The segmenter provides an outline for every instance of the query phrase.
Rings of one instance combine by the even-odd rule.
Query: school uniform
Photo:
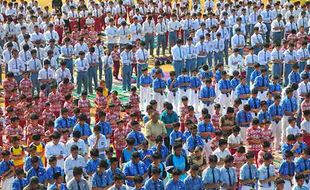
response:
[[[232,76],[234,71],[240,71],[242,67],[243,63],[243,60],[242,55],[238,54],[237,57],[235,54],[231,54],[228,59],[229,72],[229,76],[230,75]]]
[[[290,98],[286,97],[281,101],[281,105],[283,108],[284,116],[283,114],[282,131],[282,144],[286,142],[286,128],[289,126],[288,121],[289,116],[284,114],[286,113],[284,112],[296,112],[298,108],[298,106],[296,98],[292,97]]]
[[[66,67],[70,70],[71,76],[71,82],[73,82],[73,61],[72,57],[74,54],[74,49],[72,45],[64,45],[62,46],[61,47],[61,55],[62,57],[66,63]]]
[[[129,36],[131,33],[128,27],[129,26],[120,26],[117,31],[119,39],[119,44],[121,49],[123,49],[126,45],[127,44],[130,42],[129,37]]]
[[[24,159],[24,161],[25,159],[23,168],[26,173],[30,168],[31,170],[32,165],[31,162],[32,156],[28,156]],[[39,162],[38,160],[39,164],[40,167],[44,167],[43,164],[41,157],[39,157]]]
[[[88,137],[92,135],[92,132],[89,125],[86,123],[83,124],[85,125],[81,125],[78,123],[74,126],[73,131],[80,131],[81,135],[81,137],[84,136],[88,136]],[[88,145],[88,141],[86,140],[83,141]]]
[[[28,181],[27,178],[23,178],[21,179],[15,178],[17,179],[14,179],[12,186],[12,190],[23,190],[25,186],[26,187],[28,185]]]
[[[223,166],[224,167],[220,168],[221,182],[224,184],[231,186],[235,185],[237,182],[237,176],[236,171],[233,167],[227,168]],[[222,187],[221,189],[225,190],[223,189],[226,189]]]
[[[167,81],[167,86],[168,90],[167,97],[167,101],[173,105],[174,110],[178,111],[179,109],[179,95],[178,90],[179,86],[179,82],[176,77],[173,81],[170,77]]]
[[[138,146],[142,144],[142,143],[146,141],[146,139],[142,133],[138,131],[133,131],[132,129],[132,131],[128,133],[127,138],[133,138],[135,141],[134,146]]]
[[[85,171],[86,161],[85,163],[85,158],[78,154],[76,158],[74,158],[71,153],[65,160],[64,163],[64,173],[66,174],[65,179],[67,183],[72,179],[74,179],[73,172],[73,168],[76,167],[82,167],[83,169],[83,171]]]
[[[199,104],[199,91],[201,90],[194,90],[194,88],[198,88],[200,89],[202,84],[200,79],[196,76],[191,76],[190,81],[190,89],[191,87],[189,94],[189,96],[190,104],[194,106],[195,110],[198,110]]]
[[[288,76],[289,74],[292,70],[292,64],[288,62],[293,61],[297,61],[298,59],[297,53],[294,49],[294,51],[286,50],[283,55],[284,55],[284,83],[285,87],[287,85],[289,81],[288,80]]]
[[[245,163],[240,169],[240,180],[247,180],[258,179],[258,171],[255,165],[250,165],[247,163]],[[256,183],[253,183],[249,184],[245,184],[241,186],[241,189],[244,190],[250,190],[256,187]]]
[[[181,26],[178,20],[174,21],[171,19],[168,23],[168,32],[169,46],[170,48],[174,46],[175,44],[176,46],[177,37],[177,33],[179,30],[179,29]]]
[[[202,87],[202,88],[199,93],[199,97],[200,99],[203,98],[210,98],[214,97],[214,98],[216,97],[216,93],[214,87],[212,86],[209,87],[206,86]],[[213,107],[214,102],[204,101],[201,100],[202,104],[202,107],[207,108],[209,113],[213,113],[213,111],[214,105]]]
[[[157,23],[155,27],[155,31],[157,36],[157,46],[156,55],[158,56],[160,52],[159,53],[160,46],[162,49],[162,55],[165,55],[165,51],[167,47],[166,33],[167,31],[168,26],[163,22],[159,23]]]
[[[268,76],[259,75],[259,76],[255,78],[254,83],[254,88],[263,87],[267,87],[267,90],[263,91],[259,91],[257,97],[258,98],[262,101],[265,100],[267,100],[267,91],[269,87],[269,81]]]
[[[48,190],[58,190],[58,187],[55,183],[51,185],[48,187]],[[68,189],[65,183],[63,183],[60,185],[60,189],[59,190],[67,190]]]
[[[289,85],[293,84],[294,83],[299,84],[301,82],[301,78],[299,73],[294,71],[292,71],[288,76],[289,81]]]
[[[46,171],[47,179],[48,180],[52,180],[54,179],[54,175],[57,173],[61,173],[61,176],[64,176],[64,172],[62,168],[58,166],[54,167],[47,167]]]
[[[145,33],[144,39],[145,37],[145,46],[148,51],[150,48],[150,55],[153,55],[154,45],[154,40],[155,26],[155,22],[153,20],[149,21],[151,20],[147,20],[143,23],[142,28],[144,35]]]
[[[144,185],[144,188],[148,190],[164,190],[165,188],[164,183],[163,181],[159,179],[155,181],[151,178],[147,180]]]
[[[185,179],[184,181],[185,185],[185,189],[188,190],[200,190],[204,189],[204,187],[202,179],[200,176],[196,176],[194,177],[190,175],[188,175]]]
[[[252,114],[249,110],[249,112],[242,110],[241,110],[237,112],[236,118],[236,122],[241,129],[240,133],[242,138],[242,139],[246,139],[246,132],[249,127],[250,127],[250,124],[245,124],[243,123],[251,122],[253,118]]]
[[[283,62],[284,56],[282,51],[280,50],[273,49],[270,55],[270,59],[273,63],[272,64],[272,76],[279,75],[277,76],[282,76],[283,72]],[[283,60],[278,62],[280,63],[275,62],[275,60]]]
[[[8,174],[6,179],[2,179],[1,182],[1,186],[3,190],[11,190],[12,188],[13,183],[14,179],[13,173],[9,174]],[[0,174],[1,176],[10,169],[11,166],[14,166],[13,160],[12,162],[11,160],[7,162],[3,161],[0,162]]]
[[[295,166],[294,162],[288,162],[286,160],[282,161],[282,162],[279,167],[279,174],[281,175],[293,177],[295,173]],[[284,186],[284,190],[288,190],[292,189],[292,181],[288,180],[284,180],[285,182]]]
[[[98,81],[97,73],[98,69],[99,61],[98,55],[95,53],[89,53],[91,52],[87,53],[85,58],[86,58],[89,64],[88,74],[89,86],[89,92],[92,93],[93,91],[93,85],[94,82],[94,87],[96,90]],[[91,82],[93,81],[93,83]]]
[[[181,46],[176,45],[172,47],[171,51],[173,62],[174,71],[176,72],[176,76],[177,78],[180,74],[181,76],[182,69],[186,66],[184,65],[184,61],[186,57],[186,55],[185,48]]]
[[[207,55],[209,47],[207,46],[205,42],[197,42],[195,48],[196,46],[197,60],[197,68],[199,68],[203,65],[206,64],[207,59]]]
[[[275,43],[281,43],[282,39],[284,35],[284,31],[280,29],[275,29],[275,27],[280,27],[284,28],[285,26],[284,22],[281,20],[279,21],[278,19],[274,19],[271,23],[271,31],[274,44]]]
[[[142,110],[146,110],[146,107],[149,103],[151,99],[151,92],[152,78],[148,75],[146,75],[142,74],[140,78],[140,102]]]
[[[131,88],[131,70],[132,72],[131,66],[133,57],[132,52],[130,52],[125,50],[121,52],[120,56],[122,63],[122,67],[123,89],[124,91],[128,90],[128,92]]]
[[[298,57],[299,63],[300,69],[299,67],[299,72],[301,72],[305,69],[306,63],[307,58],[309,61],[310,56],[309,51],[307,48],[301,48],[297,50]]]
[[[229,92],[223,93],[222,90],[231,90],[231,88],[230,81],[226,79],[226,80],[221,79],[218,83],[218,87],[220,92],[219,97],[219,102],[221,102],[222,106],[221,108],[226,110],[227,108],[228,107],[229,107],[231,103],[230,101],[231,97],[231,93]]]
[[[24,70],[25,72],[25,64],[21,59],[17,58],[13,58],[7,63],[8,71],[13,73],[14,75],[15,80],[16,78],[17,83],[19,83],[21,81],[22,77],[21,75]]]
[[[84,42],[82,44],[79,42],[75,44],[74,47],[74,52],[76,56],[78,56],[80,51],[85,52],[86,55],[89,51],[88,45]]]
[[[178,93],[178,97],[182,97],[185,96],[189,98],[190,92],[190,76],[186,75],[183,75],[183,74],[177,77],[177,79],[179,88]]]
[[[137,50],[135,54],[135,58],[138,62],[137,69],[137,86],[139,89],[140,85],[140,77],[142,74],[142,70],[143,68],[147,68],[148,64],[149,54],[147,50],[143,48],[141,48]],[[139,60],[143,60],[143,62],[139,62]]]
[[[56,44],[59,40],[59,36],[58,33],[54,30],[48,30],[50,31],[46,31],[44,34],[45,41],[48,42],[52,39],[56,41]]]
[[[246,74],[247,84],[250,84],[250,79],[251,75],[254,71],[254,66],[257,62],[258,64],[258,56],[254,54],[248,54],[247,56],[246,54],[245,60],[246,70]]]
[[[57,83],[59,84],[66,78],[71,79],[71,74],[69,69],[67,68],[62,69],[64,68],[62,68],[60,68],[56,70],[55,75]]]
[[[81,93],[82,83],[83,85],[83,90],[87,92],[88,90],[88,76],[89,62],[86,58],[82,59],[78,58],[75,62],[77,73],[77,93],[79,94]]]
[[[297,174],[308,170],[310,169],[310,161],[309,159],[305,159],[301,157],[295,159],[295,171]],[[309,175],[307,175],[306,174],[305,179],[304,185],[308,187],[309,189]]]
[[[25,70],[30,71],[31,71],[31,75],[30,77],[33,87],[32,91],[34,94],[34,90],[36,90],[38,94],[40,90],[40,86],[38,78],[38,74],[41,69],[42,69],[42,65],[40,60],[38,59],[32,59],[34,58],[30,59],[27,63],[27,65],[30,67]]]
[[[258,53],[258,60],[261,66],[263,66],[268,70],[269,67],[268,66],[270,59],[270,51],[267,51],[264,49],[262,50]]]
[[[110,26],[110,25],[106,27],[105,32],[105,33],[107,37],[107,43],[109,51],[112,52],[113,50],[114,45],[116,44],[118,35],[117,28],[114,26]]]
[[[25,63],[26,63],[32,58],[31,55],[30,51],[29,50],[27,51],[21,50],[19,53],[19,58]],[[25,68],[26,66],[27,65],[29,64],[25,64]],[[24,69],[27,70],[27,68]]]
[[[186,145],[188,149],[188,151],[193,152],[196,147],[198,146],[203,148],[204,146],[204,142],[202,137],[198,135],[192,136],[194,135],[192,135],[188,137],[186,141]]]
[[[27,178],[29,182],[30,180],[33,176],[35,176],[39,178],[39,183],[45,184],[43,183],[47,180],[47,176],[45,168],[39,166],[38,168],[33,168],[33,167],[29,170],[27,172]]]
[[[139,163],[133,163],[131,160],[124,165],[123,171],[126,177],[127,176],[134,176],[139,175],[143,176],[147,171],[146,165],[141,161],[137,162]],[[134,182],[131,180],[126,180],[126,183],[127,187],[132,188],[134,187]]]
[[[157,79],[153,80],[153,85],[154,97],[153,97],[157,102],[158,107],[156,108],[160,111],[162,111],[164,100],[165,102],[165,98],[166,100],[164,92],[166,88],[166,82],[162,79],[155,78]],[[157,89],[162,89],[162,91],[160,92],[156,92]]]
[[[275,167],[272,165],[267,166],[264,164],[258,168],[258,174],[259,172],[258,179],[258,189],[261,190],[271,190],[275,188],[275,186],[274,181],[273,181],[266,183],[261,183],[260,180],[264,180],[273,176],[275,176]]]
[[[246,46],[245,41],[245,37],[241,34],[239,35],[235,34],[231,39],[231,45],[233,49],[237,48],[238,49],[241,56],[243,55],[243,51],[245,44]]]
[[[223,54],[225,46],[224,38],[223,40],[222,37],[219,39],[214,39],[213,42],[213,49],[214,55],[213,53],[214,59],[214,64],[216,65],[222,63],[222,64],[224,63],[223,58]]]
[[[238,97],[241,99],[242,105],[245,105],[247,102],[248,98],[240,98],[240,95],[249,95],[250,93],[250,89],[249,85],[244,85],[240,83],[241,84],[237,85],[235,89],[236,95]]]

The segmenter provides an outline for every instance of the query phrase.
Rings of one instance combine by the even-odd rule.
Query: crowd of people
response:
[[[201,190],[205,189],[242,190],[310,190],[310,81],[310,2],[271,1],[213,1],[183,0],[174,2],[162,0],[77,1],[69,0],[62,1],[52,0],[52,7],[41,7],[36,0],[24,1],[0,0],[0,49],[1,55],[0,80],[2,84],[4,105],[0,113],[0,143],[1,151],[0,174],[2,190],[165,190]],[[129,94],[125,101],[120,99],[119,93]],[[173,69],[162,68],[163,64],[172,63]],[[116,91],[115,84],[121,84],[122,92]]]

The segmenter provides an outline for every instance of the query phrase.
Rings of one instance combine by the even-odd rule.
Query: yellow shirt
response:
[[[29,146],[35,146],[36,147],[36,151],[39,157],[42,159],[43,165],[45,164],[45,159],[44,155],[45,149],[45,145],[42,143],[38,144],[40,145],[36,145],[33,143]]]
[[[24,151],[24,147],[20,146],[17,148],[16,149],[13,145],[10,150],[13,156],[18,156],[22,155]],[[13,159],[13,162],[15,166],[22,166],[24,163],[24,159],[22,158],[18,159]]]
[[[151,119],[150,121],[148,121],[145,125],[145,134],[146,138],[148,136],[154,136],[156,137],[163,134],[167,134],[167,131],[165,126],[162,121],[158,120],[158,122],[157,123],[153,123]],[[150,146],[153,146],[154,144],[154,142],[149,141]]]

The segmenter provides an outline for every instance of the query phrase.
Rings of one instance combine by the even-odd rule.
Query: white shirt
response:
[[[232,46],[232,48],[237,48],[238,44],[239,45],[245,46],[245,40],[244,36],[240,34],[241,35],[237,35],[237,34],[233,36],[231,40]]]
[[[310,55],[309,56],[309,52],[307,48],[303,49],[301,48],[297,50],[298,58],[300,62],[301,60],[299,59],[303,58],[305,58],[309,59]],[[305,60],[302,61],[305,62]]]
[[[266,34],[266,33],[268,30],[266,24],[262,23],[264,22],[259,23],[259,22],[255,24],[254,27],[258,27],[259,29],[259,33],[262,34]]]
[[[25,72],[25,64],[22,60],[18,58],[16,59],[12,58],[8,63],[8,71],[14,73],[14,76],[17,76],[21,75],[24,70]]]
[[[225,156],[231,155],[231,154],[228,149],[226,149],[223,151],[222,151],[218,148],[213,151],[213,155],[216,155],[218,159],[218,162],[221,158],[223,160],[227,157]]]
[[[57,166],[61,167],[63,170],[64,166],[64,159],[67,155],[67,151],[64,144],[60,142],[56,145],[51,141],[52,142],[48,142],[45,147],[45,156],[47,159],[51,157],[52,156],[57,156],[61,155],[64,157],[61,160],[57,159]]]
[[[306,119],[302,121],[301,124],[301,129],[307,132],[308,133],[310,133],[310,121],[307,121]]]
[[[282,32],[282,30],[278,29],[276,30],[273,28],[278,27],[284,27],[285,25],[283,21],[281,21],[283,20],[279,21],[276,19],[272,21],[271,26],[271,32]]]
[[[143,24],[143,32],[146,34],[151,33],[151,34],[155,33],[155,24],[153,20],[150,21],[146,20]]]
[[[107,37],[107,43],[109,44],[113,44],[117,42],[118,32],[117,33],[117,28],[114,26],[110,26],[110,25],[106,27],[105,32],[105,33]]]
[[[77,43],[76,45],[75,43],[74,50],[76,55],[78,55],[80,51],[82,51],[86,53],[89,51],[88,46],[84,41],[83,44]]]
[[[204,42],[200,43],[202,42],[198,42],[195,47],[196,47],[197,58],[198,57],[204,57],[208,56],[205,54],[211,52],[211,50],[209,46],[206,46],[208,45]],[[203,55],[199,55],[199,53],[206,53]]]
[[[51,79],[55,79],[55,71],[53,69],[49,68],[48,69],[42,68],[39,72],[38,77],[39,81],[41,79],[46,79],[44,80]]]
[[[301,132],[300,130],[297,126],[293,127],[289,125],[286,129],[286,135],[288,135],[293,134],[294,136],[298,134],[298,133],[302,133]]]
[[[142,27],[140,23],[135,24],[134,22],[133,24],[131,24],[129,29],[131,33],[131,41],[136,41],[138,39],[143,40],[142,29]]]
[[[57,68],[55,75],[56,73],[56,79],[58,83],[62,82],[65,78],[71,79],[71,77],[72,77],[69,69],[67,68],[61,69],[63,68],[59,68],[58,70]]]
[[[303,81],[299,83],[298,88],[297,90],[298,94],[300,97],[301,98],[300,94],[301,96],[302,94],[304,95],[310,92],[310,82],[307,82],[307,84]]]
[[[58,43],[59,37],[58,33],[56,31],[52,30],[53,31],[46,31],[44,34],[45,39],[47,42],[51,39],[55,39],[55,42]]]
[[[19,57],[22,61],[26,62],[30,60],[31,58],[31,54],[29,50],[27,51],[22,50],[22,51],[19,52]]]
[[[258,56],[254,54],[250,55],[252,54],[247,54],[245,58],[245,64],[246,66],[253,65],[250,67],[254,67],[254,64],[258,63]]]
[[[91,54],[90,52],[88,53],[87,53],[85,58],[88,60],[89,64],[98,64],[99,63],[99,59],[95,52]]]
[[[88,71],[89,67],[89,62],[85,57],[82,61],[79,57],[75,62],[75,64],[77,72],[83,72]]]
[[[135,55],[135,57],[137,61],[141,60],[146,61],[142,63],[138,62],[138,64],[146,64],[149,58],[149,55],[147,50],[145,49],[140,49],[142,48],[138,49]]]
[[[30,40],[33,42],[41,40],[42,41],[46,40],[45,39],[44,35],[42,33],[38,32],[39,33],[33,32],[30,36]]]
[[[62,55],[71,57],[74,53],[74,49],[72,45],[67,45],[69,46],[63,45],[61,48],[61,53]]]
[[[111,55],[109,56],[104,55],[104,57],[103,55],[101,59],[102,61],[104,70],[105,69],[111,69],[113,65],[114,64],[113,59]],[[124,62],[123,63],[124,65]]]
[[[157,35],[162,35],[166,33],[167,31],[167,25],[166,27],[165,23],[161,22],[163,23],[157,23],[155,29]]]
[[[256,46],[254,45],[258,44],[262,45],[264,42],[263,38],[261,34],[256,34],[254,33],[251,37],[251,46]]]
[[[297,53],[294,49],[292,52],[290,50],[286,50],[284,53],[284,61],[285,63],[289,63],[291,61],[297,61],[298,57],[297,58]]]
[[[70,139],[66,144],[67,152],[70,152],[71,151],[71,147],[74,145],[78,146],[79,150],[79,155],[83,156],[87,154],[87,147],[84,140],[80,139],[76,142],[72,139],[74,138],[70,138]]]
[[[168,30],[169,32],[173,32],[179,30],[179,29],[181,26],[180,22],[176,20],[177,21],[170,20],[168,24]]]
[[[33,58],[29,60],[26,65],[27,65],[27,71],[34,71],[38,72],[42,69],[42,65],[40,60],[36,58],[37,59],[33,59]]]
[[[124,26],[121,26],[119,27],[117,33],[118,31],[119,43],[121,44],[125,44],[129,43],[129,38],[130,32],[127,26],[123,27]]]
[[[275,60],[283,60],[284,58],[284,56],[282,50],[278,50],[275,48],[274,48],[271,53],[270,58],[272,61]]]
[[[231,54],[228,59],[229,70],[229,74],[232,75],[234,71],[239,71],[239,68],[242,66],[243,62],[242,56],[239,53],[236,57],[235,54]]]
[[[194,45],[192,43],[191,45],[187,44],[183,46],[183,48],[185,55],[185,59],[192,59],[196,58],[196,49]]]
[[[181,46],[176,45],[172,47],[171,52],[172,56],[174,61],[181,61],[185,59],[185,51],[183,47]]]
[[[213,40],[213,51],[215,52],[224,51],[225,46],[224,41],[223,39],[217,39]]]
[[[72,154],[71,154],[65,159],[64,164],[64,172],[66,175],[66,181],[68,181],[72,179],[73,177],[73,168],[76,167],[82,167],[84,170],[86,165],[85,158],[80,155],[76,155],[78,156],[75,158],[72,157]]]
[[[228,137],[227,142],[229,144],[241,144],[239,143],[243,142],[242,138],[240,134],[237,136],[236,136],[233,134],[232,134]]]
[[[258,60],[261,66],[262,65],[267,65],[269,63],[270,57],[270,51],[265,51],[264,49],[262,50],[258,53]]]
[[[105,149],[109,147],[109,145],[105,136],[101,134],[100,135],[99,141],[96,148],[99,149],[99,154],[103,154],[105,153]],[[88,143],[90,148],[94,148],[97,138],[95,134],[92,134],[92,135],[88,137]]]

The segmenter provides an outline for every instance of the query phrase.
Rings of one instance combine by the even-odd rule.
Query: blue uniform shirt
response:
[[[122,162],[125,163],[129,161],[130,161],[131,157],[133,152],[137,151],[136,148],[134,148],[131,150],[129,150],[125,148],[125,150],[124,148],[121,155],[122,157]]]
[[[164,145],[162,145],[161,148],[160,153],[163,160],[166,159],[167,155],[168,157],[169,152],[168,148]],[[157,146],[155,145],[151,147],[151,149],[153,152],[153,154],[158,151]]]
[[[46,171],[43,167],[40,167],[36,169],[32,167],[27,173],[27,177],[28,181],[32,178],[30,177],[37,176],[39,178],[39,182],[43,184],[45,184],[43,183],[47,180],[47,176]]]
[[[175,81],[173,85],[171,90],[168,90],[174,92],[176,93],[178,89],[179,85],[179,83],[177,79],[175,79]],[[168,89],[170,87],[173,81],[170,77],[167,81],[167,83]]]
[[[284,115],[284,111],[281,105],[278,105],[278,106],[274,104],[272,104],[268,109],[268,111],[271,117],[272,118],[276,116],[282,116]]]
[[[10,166],[14,166],[13,162],[11,160],[7,162],[1,161],[0,164],[0,176],[4,174],[2,173],[4,173],[10,169]]]
[[[241,127],[249,127],[249,124],[246,125],[240,124],[243,123],[252,121],[253,117],[252,119],[252,114],[249,112],[243,111],[245,110],[242,110],[238,111],[238,112],[236,116],[236,120],[237,124]]]
[[[301,78],[299,73],[297,72],[292,71],[288,76],[289,82],[289,84],[297,83],[297,84],[301,82]]]
[[[256,78],[257,77],[262,74],[260,73],[262,72],[255,70],[251,73],[250,80],[250,81],[254,83],[254,82]]]
[[[221,176],[220,171],[219,169],[215,167],[216,168],[212,168],[208,167],[205,171],[204,170],[202,175],[203,179],[203,183],[206,185],[207,184],[213,184],[218,183],[222,180],[220,178]]]
[[[145,182],[144,188],[147,190],[163,190],[165,189],[164,186],[163,180],[162,182],[160,179],[155,181],[151,178],[149,179]]]
[[[278,83],[270,83],[269,86],[269,92],[271,92],[271,93],[280,91],[281,93],[282,90],[281,85]]]
[[[88,173],[94,173],[96,172],[98,167],[99,167],[100,159],[97,158],[96,160],[92,159],[90,159],[88,160],[85,168],[87,174]]]
[[[186,140],[186,139],[182,132],[181,131],[177,131],[173,130],[170,134],[170,145],[174,146],[172,145],[174,145],[175,139],[181,138],[184,143]]]
[[[207,87],[209,86],[206,86],[202,88],[199,95],[199,98],[207,98],[214,97],[216,96],[214,87],[213,86]],[[212,103],[210,102],[203,101],[203,103],[208,105],[208,104]]]
[[[221,79],[218,83],[219,89],[220,91],[225,90],[231,89],[230,81],[229,80],[225,80]]]
[[[141,86],[146,85],[151,85],[152,83],[152,78],[148,75],[141,75],[140,78],[140,84]]]
[[[113,183],[112,178],[108,175],[107,171],[103,171],[100,175],[98,171],[93,175],[92,182],[92,187],[99,188],[104,188],[112,184]]]
[[[164,88],[165,90],[166,86],[166,82],[162,79],[160,79],[156,78],[153,82],[153,90],[156,90],[160,88]]]
[[[134,176],[139,175],[143,176],[147,171],[147,168],[145,164],[141,161],[137,162],[139,163],[134,163],[131,161],[130,161],[125,164],[123,171],[126,177],[127,176]],[[134,182],[131,180],[126,180],[126,184],[131,187],[135,186],[134,185]]]
[[[236,87],[236,88],[235,90],[238,97],[241,95],[251,94],[250,93],[250,88],[249,86],[245,84],[246,85],[240,84]],[[241,98],[241,100],[246,100],[245,98]]]
[[[258,179],[258,170],[256,166],[252,164],[253,165],[250,165],[246,163],[240,168],[240,180],[247,180]],[[254,185],[256,184],[254,184],[247,184],[251,186]]]
[[[236,78],[234,78],[230,80],[230,84],[232,89],[235,90],[238,85],[240,84],[240,80]]]
[[[180,180],[176,181],[175,181],[172,179],[168,181],[166,185],[166,189],[169,190],[185,190],[185,186],[184,182]]]
[[[261,110],[258,114],[258,118],[260,122],[261,124],[263,120],[271,121],[271,117],[268,111],[264,112]]]
[[[203,82],[205,80],[213,77],[213,75],[212,71],[205,71],[201,69],[200,69],[199,73],[199,77]],[[220,74],[219,76],[215,77],[216,79],[218,77],[218,80],[216,81],[220,80],[221,76]]]
[[[189,89],[191,81],[191,80],[190,76],[184,75],[180,75],[180,77],[179,75],[177,79],[179,86],[179,88],[182,89],[186,90]],[[183,84],[185,83],[189,83],[187,85]]]
[[[204,142],[202,138],[203,137],[201,137],[198,135],[194,136],[192,135],[188,137],[186,141],[187,146],[189,151],[193,151],[197,146],[204,147]]]
[[[293,145],[290,145],[286,143],[281,146],[281,151],[283,159],[285,159],[285,154],[286,152],[291,150],[293,147]]]
[[[188,175],[185,179],[185,189],[188,190],[204,190],[204,187],[202,179],[200,176],[193,177],[190,175]]]
[[[255,89],[257,87],[269,87],[269,81],[268,76],[264,76],[260,75],[256,77],[254,81],[254,85]]]
[[[218,69],[215,73],[215,79],[217,83],[221,80],[222,76],[220,69],[219,71]]]
[[[202,84],[200,79],[196,76],[192,76],[190,79],[190,88],[197,88],[201,86]]]
[[[256,109],[260,108],[260,99],[252,97],[248,99],[248,104],[249,104],[251,109]]]
[[[266,100],[268,108],[275,102],[271,99],[268,99]]]
[[[228,168],[222,167],[220,170],[221,178],[221,182],[224,184],[232,186],[237,183],[237,179],[236,170],[233,168],[232,167]]]
[[[68,188],[67,188],[65,183],[63,183],[61,184],[60,189],[58,189],[57,185],[55,183],[51,185],[48,189],[48,190],[68,190]]]
[[[59,130],[60,129],[67,129],[73,127],[74,124],[70,118],[64,118],[61,116],[60,116],[55,120],[54,125],[55,129]]]
[[[26,172],[32,167],[31,160],[32,157],[31,156],[27,156],[25,159],[24,165],[24,169]],[[39,165],[40,167],[44,167],[43,164],[42,159],[39,157],[38,156],[39,160]]]
[[[138,131],[134,131],[132,130],[127,136],[127,138],[133,138],[135,141],[134,146],[136,146],[140,145],[147,140],[145,138],[143,134],[144,133],[142,133]]]
[[[28,180],[25,178],[20,179],[16,178],[17,179],[14,179],[12,186],[12,190],[23,190],[25,186],[26,187],[28,184]]]
[[[299,146],[295,151],[295,153],[300,154],[304,151],[303,150],[307,148],[307,144],[303,142],[299,142]]]
[[[283,108],[284,113],[285,111],[288,112],[293,112],[297,111],[298,105],[297,107],[297,102],[296,98],[293,97],[289,98],[287,97],[283,99],[281,103],[281,105]]]
[[[306,170],[310,170],[310,161],[309,159],[305,159],[300,157],[296,159],[295,160],[295,171],[296,173],[300,173]],[[309,179],[309,175],[305,178],[308,179]]]
[[[101,134],[105,136],[108,135],[112,134],[112,130],[111,126],[109,122],[104,122],[100,121],[95,125],[99,125],[101,128]]]
[[[147,156],[151,156],[153,155],[153,151],[150,149],[148,149],[145,151],[141,149],[140,151],[139,149],[140,156],[140,160],[145,164],[147,168],[151,165],[152,161],[151,158],[144,158]]]
[[[150,76],[154,76],[157,70],[160,70],[160,74],[161,72],[163,79],[165,76],[165,75],[162,69],[160,68],[153,67],[150,72]]]
[[[113,172],[111,168],[111,166],[107,171],[108,177],[112,179],[112,182],[114,182],[114,175],[120,175],[124,178],[125,178],[125,174],[120,170],[122,169],[116,168]]]
[[[210,123],[212,122],[207,123],[203,122],[200,122],[198,125],[198,135],[199,133],[210,132],[215,132],[215,130],[212,124]],[[209,136],[204,139],[211,139],[211,137]]]
[[[54,174],[57,173],[61,173],[62,176],[64,176],[64,172],[62,168],[61,170],[61,167],[57,166],[55,167],[48,167],[46,170],[47,180],[51,180],[54,179]]]
[[[294,176],[295,172],[295,166],[294,162],[288,162],[286,160],[282,161],[282,162],[279,167],[279,173],[285,176],[287,175],[290,176]]]
[[[92,132],[88,124],[85,122],[83,126],[82,126],[78,123],[74,126],[73,131],[80,131],[81,135],[82,136],[86,136],[90,137],[88,136],[92,135]],[[88,144],[88,141],[87,140],[83,141],[87,144]]]

